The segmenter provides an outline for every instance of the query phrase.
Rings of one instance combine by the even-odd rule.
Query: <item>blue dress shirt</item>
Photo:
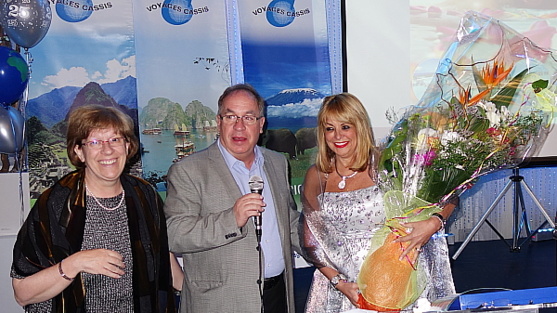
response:
[[[222,146],[219,139],[218,146],[226,163],[232,174],[240,190],[244,195],[251,192],[248,183],[250,178],[254,175],[262,177],[264,182],[263,194],[263,199],[266,204],[265,210],[262,215],[262,234],[261,245],[265,261],[264,272],[265,278],[273,277],[281,274],[285,268],[285,264],[283,256],[274,202],[269,182],[263,167],[264,163],[264,158],[258,146],[254,146],[255,159],[250,169],[247,168],[244,163],[233,156]]]

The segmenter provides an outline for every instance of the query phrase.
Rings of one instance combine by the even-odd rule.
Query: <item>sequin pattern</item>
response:
[[[312,233],[316,249],[323,250],[317,254],[326,255],[327,259],[325,263],[347,276],[349,281],[355,282],[360,268],[370,247],[370,240],[376,230],[380,228],[385,220],[382,198],[382,194],[376,186],[353,191],[339,192],[326,192],[319,195],[320,210],[314,211],[307,218],[308,226]],[[349,301],[343,294],[332,287],[326,277],[316,270],[306,305],[306,312],[340,312],[354,308]]]
[[[369,251],[373,234],[384,225],[385,217],[382,194],[378,187],[374,186],[360,190],[341,192],[326,192],[319,195],[320,208],[309,212],[305,211],[307,224],[310,234],[303,237],[308,239],[307,244],[314,249],[313,256],[319,258],[318,263],[334,268],[348,277],[348,281],[355,282],[361,266]],[[431,300],[454,294],[455,290],[450,269],[447,244],[445,238],[441,236],[434,236],[423,248],[420,255],[419,264],[427,278],[428,283],[421,297]],[[350,301],[339,291],[332,287],[328,279],[316,269],[306,305],[306,313],[334,313],[347,311],[354,308]],[[412,311],[410,306],[406,311]]]
[[[344,266],[343,272],[351,281],[355,281],[359,268],[363,262],[369,248],[371,236],[383,224],[385,219],[381,196],[376,186],[368,188],[354,191],[342,192],[327,192],[321,195],[320,201],[321,205],[322,222],[329,226],[322,226],[333,229],[338,236],[335,236],[336,243],[330,246],[331,250],[328,254],[332,261],[345,259],[346,254],[350,257],[351,266]]]

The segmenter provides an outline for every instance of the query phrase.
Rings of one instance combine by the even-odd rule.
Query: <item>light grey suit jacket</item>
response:
[[[185,276],[181,298],[181,313],[260,312],[261,302],[258,283],[259,273],[257,242],[253,223],[249,222],[242,228],[237,227],[232,208],[235,202],[242,194],[227,166],[217,144],[215,143],[206,149],[193,154],[172,165],[168,173],[168,190],[164,208],[167,219],[169,244],[170,250],[183,256]],[[299,252],[299,243],[297,229],[299,215],[291,193],[288,178],[287,159],[281,154],[261,148],[264,158],[264,170],[269,182],[276,210],[286,267],[285,274],[289,312],[294,312],[292,250],[291,244]]]

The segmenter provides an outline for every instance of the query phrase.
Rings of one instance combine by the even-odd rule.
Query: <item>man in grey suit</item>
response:
[[[263,98],[248,84],[239,84],[227,88],[219,99],[217,121],[220,136],[216,142],[206,149],[189,156],[171,166],[168,173],[168,188],[165,206],[170,250],[183,256],[185,277],[181,297],[181,312],[217,313],[222,312],[256,312],[275,313],[294,312],[292,246],[299,252],[299,243],[297,231],[298,213],[290,191],[287,160],[283,155],[255,145],[265,123]],[[264,184],[262,195],[250,192],[249,181],[254,175],[263,178]],[[262,216],[262,237],[259,245],[252,216]]]

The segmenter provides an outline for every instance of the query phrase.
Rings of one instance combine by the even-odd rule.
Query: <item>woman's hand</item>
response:
[[[334,287],[341,292],[350,300],[352,304],[358,308],[359,308],[358,302],[359,294],[358,290],[359,290],[357,283],[351,282],[341,281]]]
[[[429,219],[421,221],[415,222],[401,223],[402,226],[409,229],[408,235],[400,237],[393,241],[396,242],[407,243],[406,249],[402,252],[399,259],[401,260],[405,258],[407,254],[413,250],[420,251],[421,247],[425,245],[430,239],[433,234],[440,230],[441,227],[439,218],[434,217],[430,217]],[[412,262],[413,264],[417,260],[418,254],[417,252]]]
[[[77,252],[67,257],[60,263],[55,264],[34,274],[22,279],[12,278],[15,299],[21,306],[25,306],[29,304],[43,302],[56,296],[71,284],[76,276],[81,272],[87,272],[93,274],[100,274],[114,278],[120,278],[124,273],[125,264],[122,256],[117,252],[105,249],[96,249],[92,250],[86,250]],[[67,278],[63,277],[60,271],[65,274]]]
[[[125,274],[125,264],[122,255],[116,251],[105,249],[94,249],[92,250],[84,250],[76,253],[66,258],[63,264],[66,275],[73,278],[79,274],[79,272],[86,272],[92,274],[101,274],[113,278],[119,278]]]
[[[176,256],[174,253],[170,252],[170,259],[172,282],[173,287],[176,291],[180,291],[182,290],[182,286],[184,279],[184,275],[182,267],[178,261]]]
[[[403,227],[409,228],[408,235],[397,238],[394,242],[408,243],[406,248],[402,253],[399,259],[401,260],[405,258],[410,252],[415,251],[419,253],[414,253],[415,257],[412,261],[414,264],[423,245],[424,246],[430,239],[433,235],[444,227],[444,222],[452,213],[459,203],[459,198],[456,196],[452,196],[445,205],[443,205],[441,213],[439,212],[441,218],[434,216],[432,216],[426,220],[416,222],[400,223]]]

